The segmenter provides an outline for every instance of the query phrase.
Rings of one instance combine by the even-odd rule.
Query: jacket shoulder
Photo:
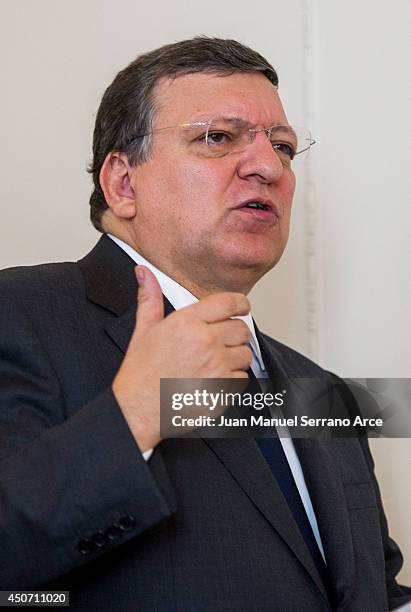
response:
[[[51,263],[28,266],[21,266],[0,270],[0,295],[3,300],[7,298],[20,301],[20,300],[32,302],[36,298],[41,299],[42,297],[46,298],[51,294],[55,295],[59,291],[65,295],[74,285],[79,286],[82,282],[82,276],[78,265],[74,262],[62,262],[60,263]]]

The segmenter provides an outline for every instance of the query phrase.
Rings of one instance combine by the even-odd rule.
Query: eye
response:
[[[293,160],[295,156],[295,150],[293,146],[287,143],[277,142],[273,142],[272,145],[273,149],[280,155],[288,157],[291,160]]]
[[[219,131],[210,131],[204,135],[204,141],[209,145],[224,145],[229,143],[232,141],[232,137],[227,133]]]

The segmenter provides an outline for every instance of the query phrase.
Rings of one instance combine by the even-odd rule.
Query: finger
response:
[[[238,346],[250,342],[251,338],[251,333],[247,325],[243,321],[236,319],[230,319],[225,321],[215,323],[211,325],[213,331],[225,346],[230,347]]]
[[[231,372],[231,378],[242,379],[248,379],[248,375],[246,371],[242,370],[238,370]]]
[[[227,358],[229,366],[229,370],[232,371],[242,370],[246,372],[246,370],[250,367],[252,360],[252,351],[250,347],[246,345],[235,347],[227,347]]]
[[[152,272],[145,266],[137,265],[135,270],[138,286],[138,302],[136,316],[136,332],[140,333],[149,327],[161,321],[164,317],[164,307],[163,296],[160,285]]]
[[[229,292],[210,295],[190,307],[195,314],[205,322],[209,323],[213,323],[226,320],[234,316],[244,316],[250,312],[250,305],[246,295],[239,293],[227,293]]]

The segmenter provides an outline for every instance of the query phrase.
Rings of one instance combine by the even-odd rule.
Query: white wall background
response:
[[[291,122],[311,126],[319,142],[313,151],[305,174],[300,176],[294,207],[293,234],[283,262],[253,291],[253,310],[260,327],[345,377],[411,377],[411,293],[410,289],[411,233],[410,111],[411,1],[399,0],[390,3],[380,0],[276,0],[191,2],[156,0],[145,3],[134,0],[37,0],[1,0],[0,47],[1,79],[0,114],[0,182],[1,188],[0,267],[80,258],[98,237],[88,222],[88,200],[91,182],[85,170],[90,157],[93,120],[101,95],[116,73],[138,54],[162,44],[201,33],[239,39],[260,51],[274,64],[280,74],[280,91]],[[411,452],[409,440],[374,441],[374,454],[391,530],[408,558],[400,578],[411,583],[411,532],[409,525]]]

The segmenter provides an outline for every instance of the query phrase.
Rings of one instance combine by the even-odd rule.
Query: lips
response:
[[[279,219],[279,211],[277,206],[270,200],[265,199],[258,197],[254,198],[250,198],[235,207],[235,209],[242,209],[264,213],[264,212],[269,214],[274,215]]]

